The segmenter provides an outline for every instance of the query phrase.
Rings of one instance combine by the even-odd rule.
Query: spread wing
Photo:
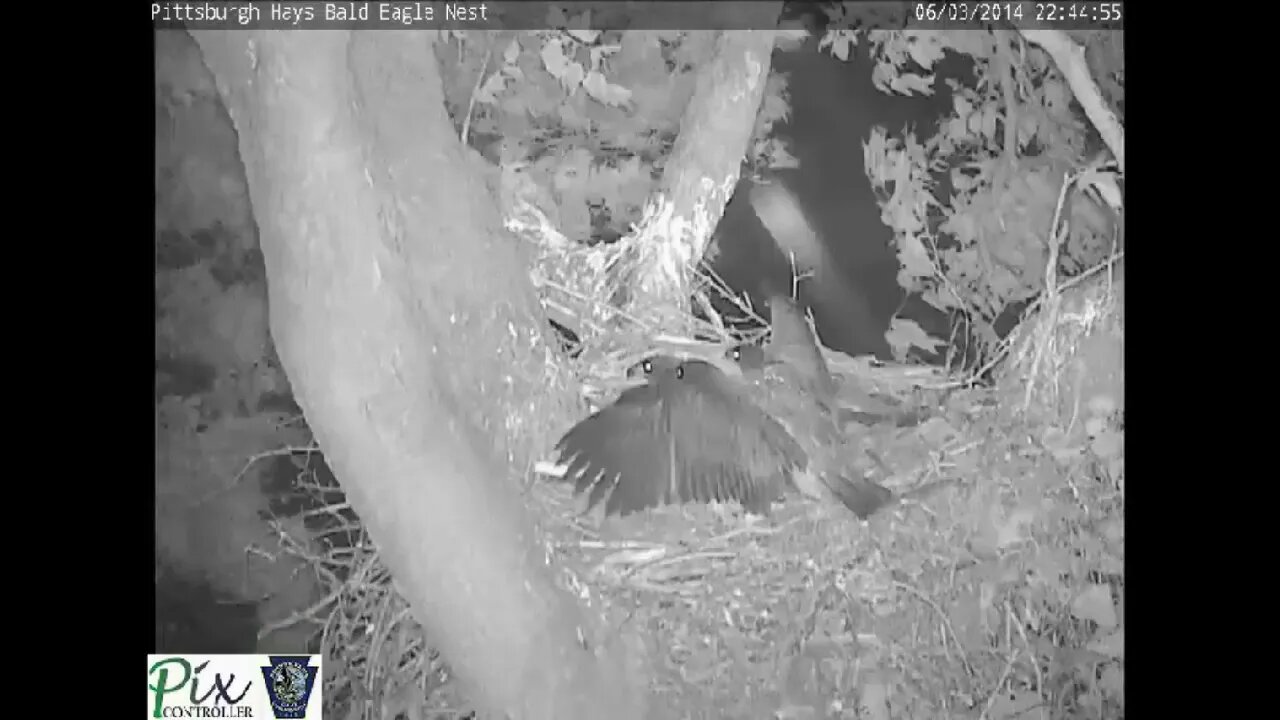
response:
[[[705,362],[685,363],[686,381],[673,396],[670,427],[678,457],[684,461],[685,480],[683,499],[705,502],[711,500],[735,500],[754,512],[764,512],[781,494],[792,471],[807,464],[807,457],[801,447],[780,423],[749,400],[717,369]]]
[[[614,402],[576,424],[561,439],[556,447],[560,462],[567,464],[566,478],[575,482],[575,493],[589,492],[588,507],[594,507],[607,496],[606,514],[620,513],[624,504],[629,512],[669,502],[667,491],[672,465],[669,441],[664,448],[663,405],[657,386],[651,384],[625,390]]]
[[[772,366],[768,372],[762,373],[760,350],[736,349],[733,356],[753,378],[751,385],[753,400],[800,442],[808,455],[808,466],[791,476],[794,484],[803,494],[818,498],[833,496],[858,517],[864,519],[893,501],[893,493],[886,488],[870,480],[850,476],[843,472],[840,446],[843,442],[844,428],[847,423],[861,421],[863,414],[841,407],[833,419],[826,404],[809,390],[797,387],[785,364]]]
[[[843,505],[861,519],[865,519],[890,503],[894,500],[893,493],[887,488],[873,481],[862,478],[850,478],[842,475],[825,477],[823,482]]]
[[[789,471],[807,463],[802,449],[781,425],[736,392],[716,367],[698,361],[687,361],[652,378],[647,385],[627,390],[613,403],[575,425],[556,446],[561,461],[568,464],[567,478],[574,480],[576,493],[588,492],[588,507],[605,502],[605,514],[626,514],[668,503],[724,501],[736,500],[752,511],[763,512],[780,494]]]

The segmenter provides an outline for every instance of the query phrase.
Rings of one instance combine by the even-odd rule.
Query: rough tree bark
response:
[[[544,331],[518,249],[501,231],[492,196],[445,115],[437,66],[428,34],[404,32],[240,32],[194,33],[237,128],[268,278],[271,329],[278,353],[314,435],[406,598],[485,716],[520,718],[642,717],[641,678],[628,679],[622,650],[584,649],[580,636],[594,637],[591,619],[570,596],[556,589],[537,532],[507,476],[527,458],[507,442],[509,409],[521,406],[525,417],[554,417],[555,392],[511,378],[539,378],[545,358]]]
[[[633,254],[628,266],[636,271],[622,283],[632,294],[632,306],[651,307],[689,297],[691,273],[702,256],[738,180],[743,158],[752,134],[769,73],[776,31],[763,31],[723,31],[715,38],[713,58],[697,77],[695,91],[681,119],[680,133],[665,166],[662,187],[646,209],[646,216],[637,235],[629,239],[626,251]],[[775,27],[782,3],[730,3],[724,7],[740,14],[746,12],[754,16],[753,27]],[[740,27],[743,18],[735,18]]]

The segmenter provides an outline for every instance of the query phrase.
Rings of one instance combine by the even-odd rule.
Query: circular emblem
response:
[[[278,705],[284,709],[297,710],[302,709],[302,702],[307,693],[308,672],[302,666],[295,662],[284,662],[272,668],[270,676],[272,685],[272,693]]]

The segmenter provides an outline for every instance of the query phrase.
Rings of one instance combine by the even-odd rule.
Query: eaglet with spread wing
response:
[[[577,494],[586,493],[588,509],[604,502],[606,515],[623,515],[666,504],[737,501],[752,513],[763,514],[790,489],[820,500],[837,500],[862,519],[896,500],[893,492],[855,471],[846,428],[850,422],[914,422],[914,417],[893,414],[891,407],[867,394],[858,394],[860,410],[836,406],[837,388],[805,318],[789,299],[775,294],[770,301],[773,326],[770,340],[764,347],[742,346],[729,351],[730,364],[665,356],[650,357],[641,364],[647,382],[624,391],[614,402],[573,426],[555,447]]]

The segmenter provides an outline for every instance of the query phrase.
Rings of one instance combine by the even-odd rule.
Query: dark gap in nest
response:
[[[695,297],[692,305],[695,317],[699,322],[714,327],[715,323],[701,303],[697,302],[696,293],[700,291],[704,293],[713,311],[720,316],[734,343],[744,343],[763,344],[768,334],[769,327],[762,313],[767,314],[767,309],[748,291],[736,292],[716,271],[711,264],[705,260],[699,264],[695,280]],[[700,332],[699,340],[715,342],[722,339],[705,332]]]
[[[577,359],[581,353],[583,348],[580,338],[573,330],[552,319],[548,319],[559,343],[559,349],[572,359]]]

